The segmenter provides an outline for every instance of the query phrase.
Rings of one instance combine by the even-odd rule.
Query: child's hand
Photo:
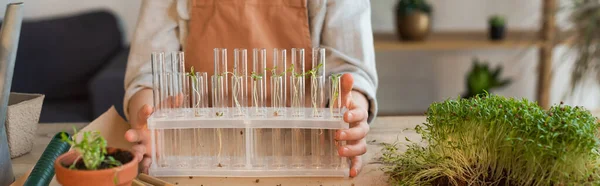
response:
[[[140,159],[140,168],[142,172],[147,174],[151,163],[151,151],[150,132],[147,127],[147,121],[148,117],[152,114],[153,108],[146,104],[139,110],[135,120],[131,120],[131,124],[132,128],[128,130],[125,134],[125,139],[130,142],[135,144],[132,148],[134,154],[139,161]]]
[[[367,123],[368,115],[367,108],[368,110],[368,102],[366,97],[361,93],[353,90],[353,78],[351,74],[344,74],[341,78],[341,87],[342,103],[348,110],[344,115],[344,121],[350,125],[350,129],[338,130],[334,139],[342,141],[346,141],[346,145],[338,148],[339,156],[350,157],[352,162],[350,172],[350,176],[353,177],[357,176],[362,166],[362,162],[361,155],[365,154],[367,150],[366,141],[365,137],[369,131],[369,124]]]

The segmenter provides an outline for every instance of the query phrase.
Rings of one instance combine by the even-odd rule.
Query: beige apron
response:
[[[244,48],[248,50],[248,68],[252,67],[252,48],[267,48],[267,68],[272,68],[273,48],[288,49],[288,65],[290,62],[291,48],[305,48],[306,69],[311,69],[311,42],[309,29],[307,4],[306,0],[192,0],[189,24],[189,30],[185,50],[186,64],[188,69],[192,66],[200,72],[207,72],[209,79],[214,73],[214,48],[228,48],[228,71],[232,71],[233,63],[233,48]]]

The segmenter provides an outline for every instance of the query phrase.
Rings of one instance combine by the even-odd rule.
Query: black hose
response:
[[[53,178],[55,173],[54,166],[54,162],[56,158],[66,152],[70,149],[70,145],[60,139],[63,132],[58,132],[52,139],[49,144],[46,148],[38,161],[35,165],[31,173],[24,184],[24,186],[46,186],[50,183]],[[64,133],[66,135],[71,138],[70,134]]]

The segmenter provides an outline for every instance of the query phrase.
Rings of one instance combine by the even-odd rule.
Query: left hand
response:
[[[343,119],[350,125],[349,129],[338,130],[334,138],[339,141],[346,141],[346,145],[338,147],[339,156],[348,157],[352,160],[350,171],[350,176],[353,177],[357,176],[362,166],[362,160],[361,156],[366,153],[367,149],[366,142],[366,136],[370,128],[367,122],[368,116],[368,99],[361,93],[353,90],[353,78],[351,74],[344,74],[341,78],[341,86],[342,104],[348,109],[344,114]]]

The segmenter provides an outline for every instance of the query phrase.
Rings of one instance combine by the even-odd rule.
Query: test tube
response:
[[[169,138],[165,138],[166,132],[165,134],[165,129],[157,129],[156,136],[157,136],[156,147],[156,153],[158,165],[160,167],[167,167],[169,166],[167,158],[167,151],[166,147],[167,141],[164,141]]]
[[[285,93],[286,87],[287,71],[286,62],[287,57],[285,49],[281,49],[275,48],[273,56],[273,66],[271,80],[271,100],[273,112],[273,117],[282,117],[286,115],[285,109],[286,105],[286,98],[287,94]]]
[[[335,138],[335,134],[337,130],[332,129],[328,129],[329,135],[328,134],[329,141],[328,139],[329,143],[330,155],[329,157],[331,158],[330,163],[331,168],[338,169],[342,169],[346,167],[346,157],[339,156],[338,147],[343,146],[347,143],[344,141],[337,141]]]
[[[324,159],[326,156],[326,149],[328,145],[326,135],[328,134],[325,129],[311,129],[311,166],[314,168],[323,168],[325,165]]]
[[[292,48],[292,55],[291,53],[292,60],[291,73],[289,77],[290,79],[290,91],[291,105],[292,111],[291,116],[296,118],[300,118],[304,117],[305,113],[305,76],[305,71],[304,73],[305,65],[305,53],[304,49],[300,48]]]
[[[231,163],[233,167],[245,167],[246,165],[246,139],[246,132],[245,128],[236,128],[231,131],[234,132],[230,135],[233,136],[233,144],[232,148],[233,152],[231,159]]]
[[[282,100],[284,104],[284,107],[287,103],[287,94],[285,93],[287,85],[287,74],[287,50],[285,49],[281,49],[275,48],[273,54],[273,68],[272,72],[273,76],[277,75],[278,76],[285,77],[281,80],[283,80],[282,86],[283,96]]]
[[[227,49],[220,49],[216,48],[218,49],[214,49],[214,53],[215,73],[212,77],[212,86],[213,88],[212,93],[213,103],[214,117],[223,117],[226,115],[227,105]]]
[[[312,57],[312,69],[309,74],[311,81],[311,114],[313,118],[322,118],[323,116],[324,108],[326,107],[325,100],[325,95],[324,91],[325,85],[325,74],[324,76],[325,68],[325,48],[313,48]]]
[[[206,92],[207,90],[206,79],[207,73],[205,72],[192,72],[196,74],[195,75],[190,77],[192,84],[192,102],[193,112],[195,117],[206,117],[208,113],[206,109],[207,109],[208,105],[207,100],[207,95],[208,96]]]
[[[340,118],[342,117],[342,113],[341,90],[341,74],[334,74],[330,76],[329,81],[330,86],[329,91],[330,91],[329,96],[330,103],[329,104],[331,117],[334,118]]]
[[[267,58],[266,53],[266,49],[258,49],[254,48],[253,51],[253,71],[251,77],[251,86],[252,96],[251,100],[252,106],[252,117],[264,117],[266,114],[265,107],[266,71],[266,60]]]
[[[174,52],[172,53],[173,67],[174,71],[176,74],[174,78],[175,92],[175,96],[174,100],[176,101],[174,105],[175,109],[175,116],[177,117],[181,117],[185,116],[185,111],[184,113],[186,95],[185,94],[185,68],[184,57],[183,52]]]
[[[272,115],[274,117],[281,117],[285,116],[285,105],[284,98],[283,77],[274,74],[271,78],[271,88],[272,92],[271,93]]]
[[[265,132],[269,129],[255,128],[257,129],[253,129],[253,133],[252,134],[253,138],[252,147],[252,167],[258,168],[262,168],[266,167],[266,161],[268,146],[268,140],[266,141],[264,140],[269,138],[264,138]]]
[[[273,150],[272,162],[271,167],[276,168],[281,168],[285,167],[284,155],[285,151],[285,145],[284,130],[281,128],[273,128],[272,131],[272,145],[273,143],[272,152]]]
[[[232,117],[243,117],[247,116],[247,101],[246,103],[247,95],[247,49],[234,49],[234,63],[233,74],[231,78],[232,102],[232,106],[234,107],[232,111]]]
[[[160,81],[161,109],[161,113],[163,116],[167,116],[169,114],[170,110],[170,87],[171,89],[170,82],[170,62],[164,52],[160,52],[159,55],[162,71]]]
[[[163,99],[162,96],[163,96],[161,87],[162,83],[161,82],[161,78],[163,78],[162,73],[163,73],[162,68],[163,62],[161,53],[155,52],[154,51],[151,55],[152,68],[153,78],[153,102],[154,112],[153,116],[156,117],[163,117],[163,113],[161,107],[161,103]]]

